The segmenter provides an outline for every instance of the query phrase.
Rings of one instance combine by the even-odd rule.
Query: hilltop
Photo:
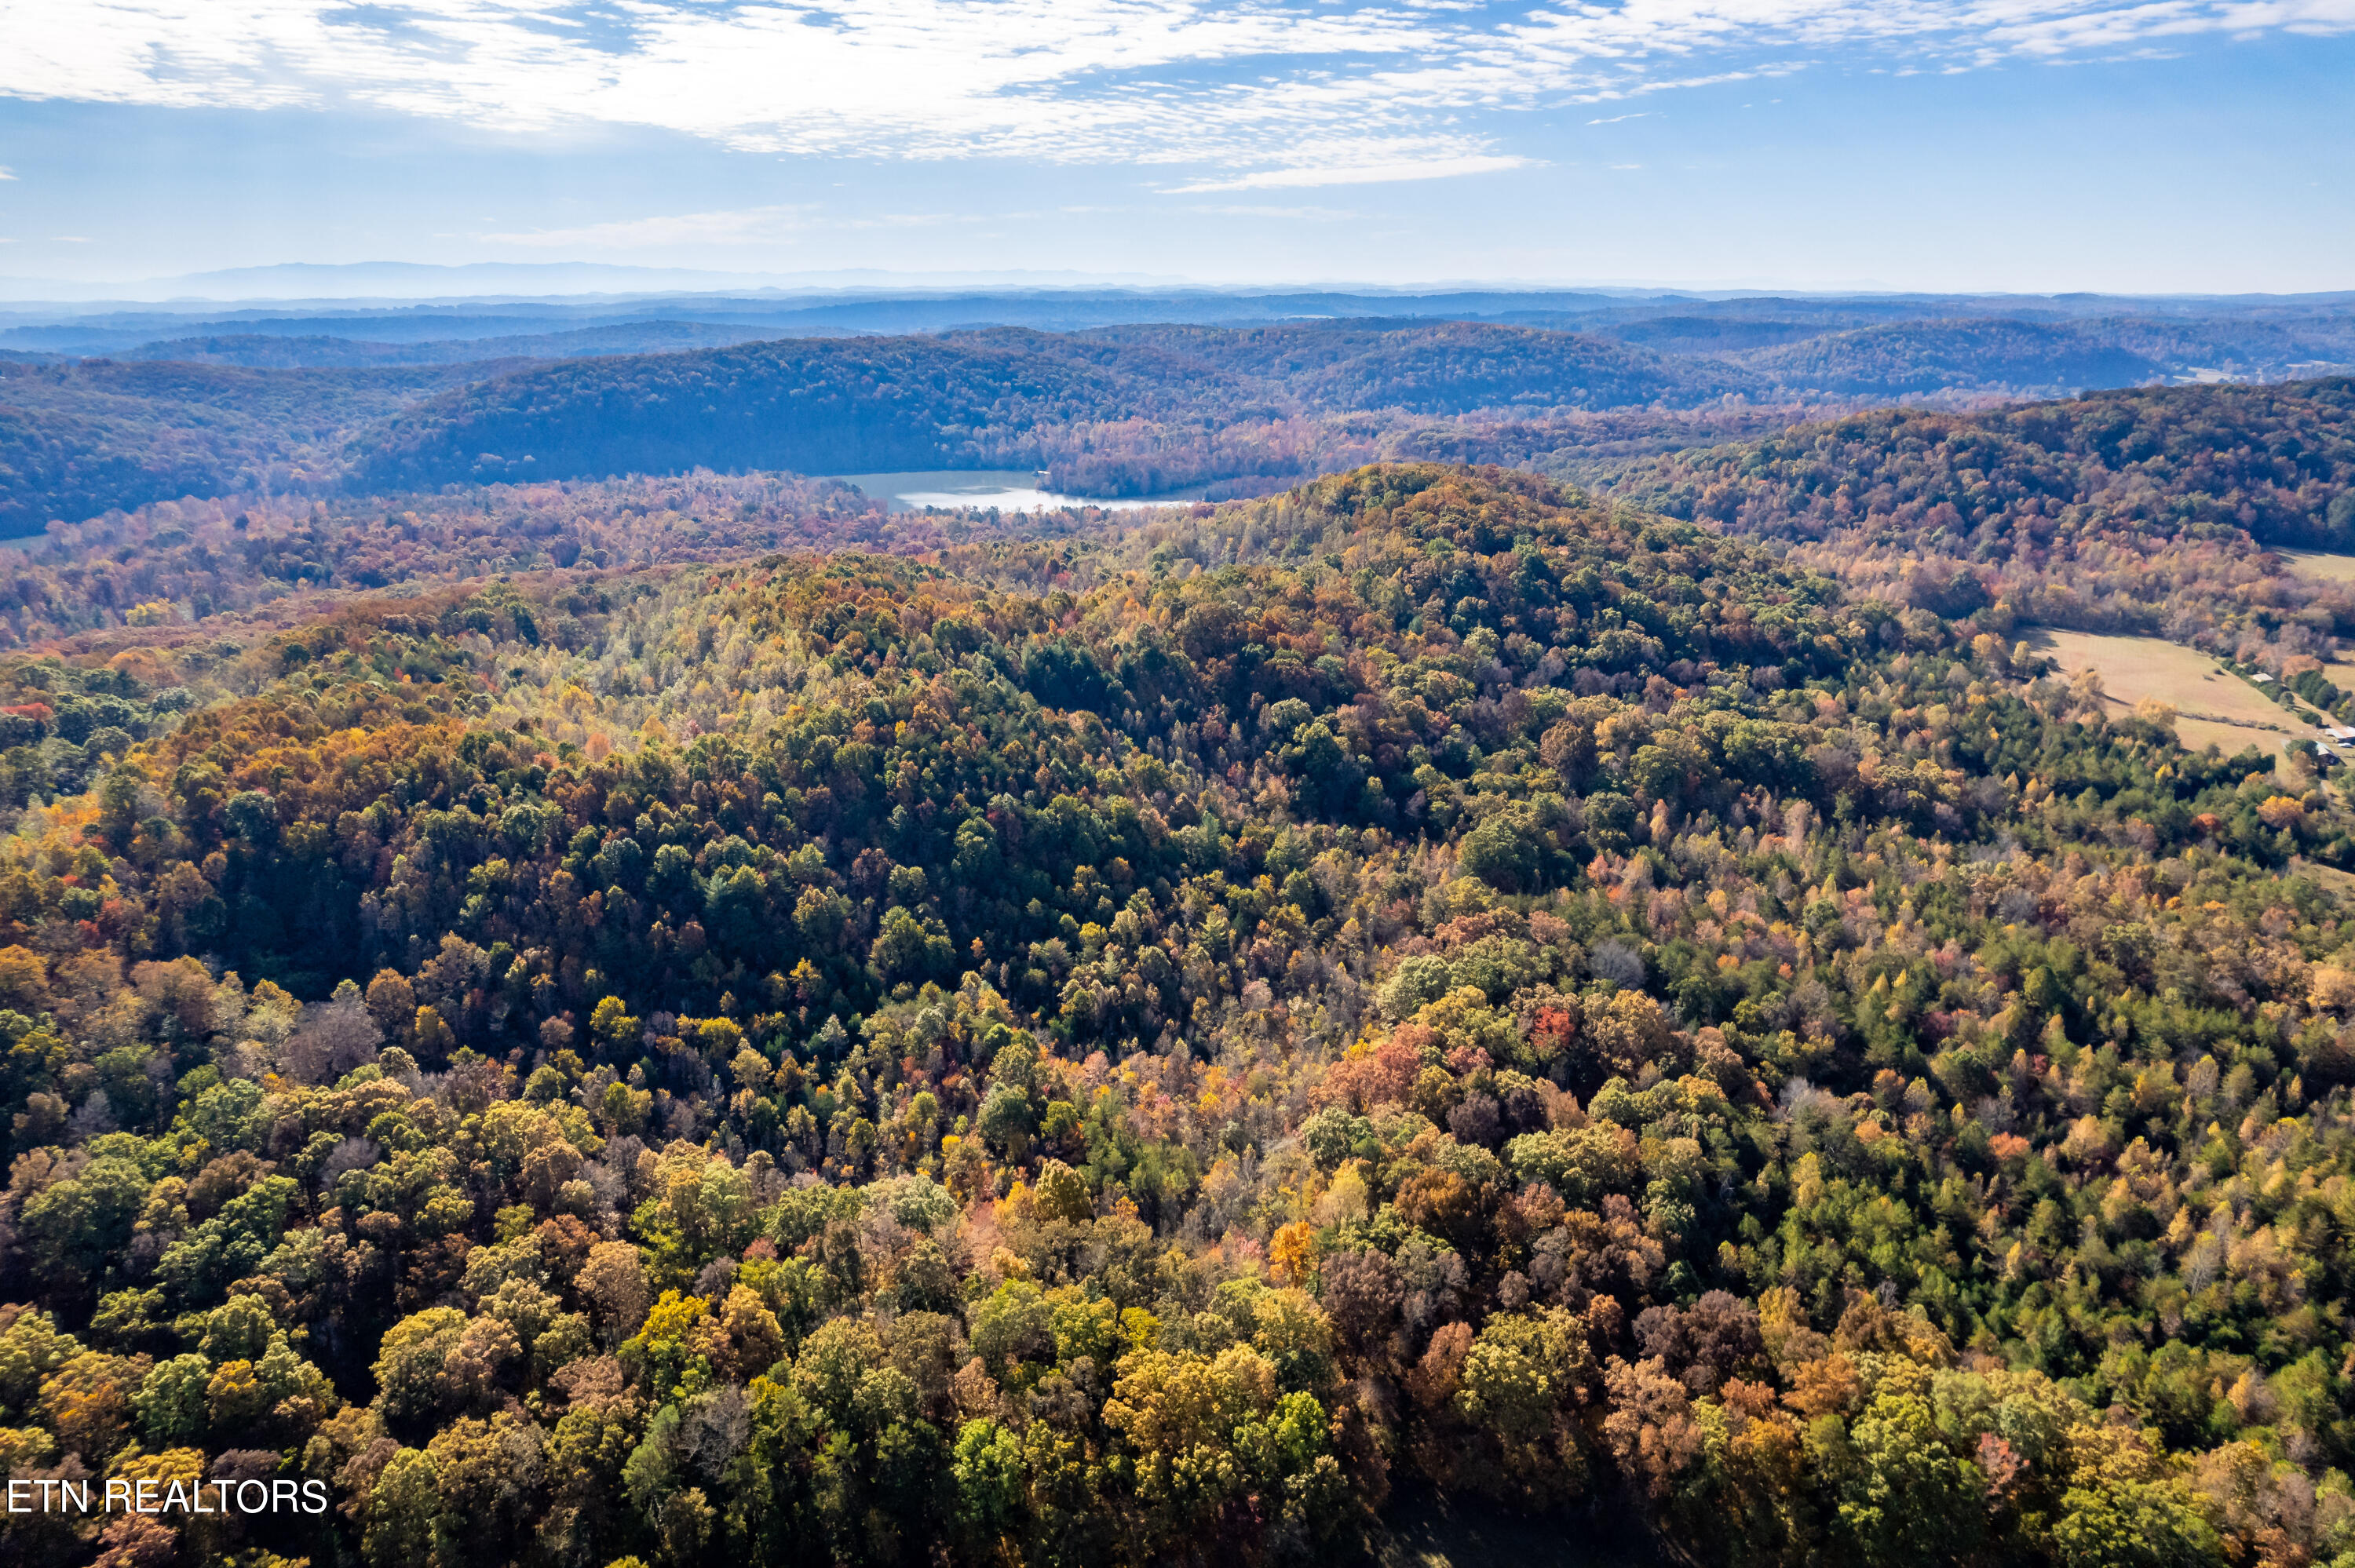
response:
[[[2001,629],[2018,619],[2095,630],[2152,631],[2230,651],[2245,630],[2287,640],[2287,652],[2309,652],[2317,635],[2355,635],[2355,611],[2337,588],[2293,579],[2271,547],[2348,548],[2355,543],[2355,380],[2337,377],[2268,387],[2194,387],[2116,391],[1965,415],[1905,408],[1800,424],[1772,437],[1596,463],[1570,453],[1551,465],[1634,505],[1752,535],[1806,541],[1806,558],[1952,614],[1987,606]]]

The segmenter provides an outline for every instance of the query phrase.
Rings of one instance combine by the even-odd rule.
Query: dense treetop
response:
[[[1630,1513],[1693,1561],[2311,1564],[2355,1546],[2349,1402],[2355,924],[2331,869],[2355,860],[2347,811],[2311,779],[2178,747],[2158,721],[2111,717],[1978,621],[1869,596],[1764,546],[1488,469],[1360,468],[1269,499],[1067,535],[949,537],[913,554],[808,553],[436,585],[347,601],[246,643],[193,636],[0,662],[0,1464],[12,1478],[320,1479],[327,1515],[4,1516],[11,1556],[55,1561],[1121,1563],[1357,1560],[1401,1482],[1509,1507]]]
[[[2328,650],[2324,639],[2355,633],[2355,613],[2341,587],[2298,580],[2268,547],[2347,548],[2355,544],[2355,382],[2340,377],[2275,387],[2222,387],[2114,392],[1965,415],[1889,408],[1799,426],[1761,440],[1651,456],[1619,465],[1557,461],[1633,504],[1757,535],[1816,543],[1803,554],[1954,615],[2000,602],[2010,620],[2160,633],[2232,652],[2248,635],[2301,654]]]
[[[1891,397],[1961,388],[2041,390],[2058,387],[2118,387],[2164,378],[2162,364],[2117,341],[2115,334],[2098,324],[2054,323],[1997,318],[1876,324],[1750,350],[1735,361],[1770,385],[1802,386],[1830,391]]]
[[[1965,415],[1888,408],[1794,428],[1761,440],[1667,455],[1625,475],[1616,487],[1632,501],[1754,532],[1815,537],[1863,523],[1920,530],[1925,545],[1977,550],[1992,558],[2069,530],[2126,525],[2159,537],[2208,524],[2248,528],[2263,544],[2345,546],[2355,528],[2355,507],[2332,504],[2355,481],[2355,381],[2343,377],[2275,387],[2217,387],[2115,392]],[[2049,506],[2057,526],[2037,529]]]
[[[342,441],[348,431],[461,377],[443,369],[261,370],[176,363],[127,364],[96,361],[74,366],[0,367],[0,536],[38,533],[49,520],[82,521],[112,509],[130,509],[159,500],[296,487],[342,471]]]

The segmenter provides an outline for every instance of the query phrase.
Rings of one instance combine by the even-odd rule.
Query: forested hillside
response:
[[[592,477],[702,467],[824,472],[983,465],[1037,427],[1172,413],[1186,400],[1231,405],[1235,389],[1213,385],[1177,389],[1165,379],[1135,373],[1111,355],[1069,355],[1045,334],[1006,332],[932,338],[797,340],[681,355],[587,361],[525,372],[444,396],[361,441],[356,472],[371,487],[407,488],[457,480]]]
[[[1060,538],[972,537],[912,556],[799,554],[435,587],[436,543],[506,549],[525,529],[409,518],[312,518],[311,544],[338,582],[364,558],[409,598],[354,599],[250,641],[203,630],[0,662],[0,1039],[8,1176],[0,1218],[0,1454],[10,1479],[319,1480],[325,1514],[0,1515],[11,1561],[424,1563],[1358,1562],[1399,1492],[1642,1519],[1682,1559],[1729,1563],[2312,1564],[2355,1549],[2348,1227],[2355,1223],[2355,913],[2313,868],[2355,863],[2348,811],[2311,779],[2178,747],[2159,718],[2109,717],[1971,611],[1890,603],[1696,523],[1591,504],[1528,475],[1430,465],[1362,468],[1271,499]],[[717,482],[660,493],[669,533],[762,501]]]
[[[198,636],[218,618],[269,609],[276,619],[319,613],[325,603],[369,589],[449,582],[507,573],[609,572],[730,558],[782,548],[922,550],[964,537],[986,525],[958,515],[888,514],[881,504],[840,483],[771,475],[724,478],[705,474],[679,478],[507,486],[388,498],[164,503],[130,515],[52,529],[48,547],[17,562],[0,582],[0,647],[16,648],[91,632],[132,641]],[[1039,518],[1031,527],[1050,532],[1077,521]]]
[[[1968,392],[2026,395],[2198,379],[2277,380],[2355,364],[2355,322],[2343,308],[2258,307],[2228,313],[2184,301],[2169,311],[2155,301],[2125,302],[2064,301],[1807,300],[1763,298],[1713,302],[1689,313],[1659,307],[1579,317],[1578,329],[1668,355],[1702,356],[1751,371],[1769,385],[1883,397]]]
[[[1541,409],[1701,402],[1754,384],[1740,372],[1675,365],[1647,353],[1572,334],[1467,323],[1436,325],[1108,329],[1063,336],[1010,330],[890,340],[799,340],[679,355],[548,367],[449,395],[401,417],[364,442],[357,471],[373,485],[396,486],[518,473],[554,478],[690,468],[783,468],[813,472],[1027,462],[1046,467],[1123,431],[1120,450],[1202,439],[1212,429],[1238,447],[1267,421],[1376,409],[1441,415],[1528,405]],[[1228,474],[1188,471],[1179,483]]]
[[[2089,317],[2060,302],[1994,314],[1992,302],[1892,300],[1727,300],[1617,303],[1601,296],[1561,296],[1561,310],[1512,311],[1513,296],[1398,302],[1401,307],[1487,309],[1527,322],[1366,316],[1369,302],[1305,295],[1263,300],[1266,311],[1353,308],[1345,318],[1211,325],[1144,322],[1057,333],[1012,326],[955,330],[956,310],[989,310],[988,302],[911,302],[901,324],[954,328],[895,336],[813,336],[858,321],[902,321],[879,304],[782,313],[759,302],[682,301],[687,319],[620,317],[547,331],[567,315],[381,313],[356,317],[237,317],[189,336],[144,336],[170,317],[137,315],[7,329],[8,342],[72,353],[106,344],[129,359],[9,365],[0,376],[0,538],[165,500],[293,493],[315,500],[471,484],[716,471],[864,472],[947,468],[1036,467],[1058,487],[1092,495],[1252,494],[1364,462],[1444,453],[1551,470],[1777,426],[1901,397],[1954,411],[2057,390],[2307,373],[2355,360],[2347,311],[2321,305]],[[1059,306],[1075,322],[1133,314],[1138,302]],[[1237,302],[1168,302],[1229,323]],[[1590,446],[1605,424],[1642,428]]]
[[[1384,457],[1401,434],[1439,417],[1508,461],[1528,453],[1492,429],[1507,413],[1558,426],[1575,410],[1694,407],[1759,384],[1744,371],[1678,361],[1578,334],[1463,323],[1243,329],[1141,328],[1062,335],[1011,330],[891,338],[801,338],[691,353],[589,356],[545,366],[487,358],[496,353],[589,355],[601,344],[746,331],[653,321],[547,336],[379,344],[256,334],[159,343],[133,353],[173,362],[23,367],[0,379],[0,537],[168,499],[293,492],[308,497],[690,471],[835,472],[1018,465],[1050,470],[1051,483],[1099,495],[1150,494],[1226,481],[1295,478]],[[438,368],[252,369],[327,358],[351,366],[437,365]]]
[[[1738,354],[1733,360],[1770,386],[1802,387],[1833,392],[1891,397],[1965,388],[2024,392],[2129,387],[2166,378],[2162,363],[2121,345],[2098,327],[1997,319],[1906,323],[1869,326]]]
[[[1097,341],[1159,349],[1188,367],[1198,363],[1227,376],[1252,377],[1312,413],[1399,408],[1412,413],[1442,414],[1519,408],[1594,409],[1663,403],[1680,407],[1759,387],[1758,379],[1726,367],[1681,362],[1589,334],[1480,323],[1351,323],[1299,324],[1248,329],[1111,327],[1079,335],[1082,343]]]
[[[52,519],[76,521],[176,497],[303,487],[341,474],[347,432],[443,387],[485,372],[411,368],[266,371],[179,363],[121,364],[100,361],[73,366],[0,367],[0,537],[37,533]]]
[[[503,359],[560,358],[622,354],[658,353],[723,345],[775,335],[757,329],[690,322],[641,321],[556,331],[462,338],[386,342],[318,334],[287,335],[250,333],[217,334],[151,341],[123,351],[118,357],[140,361],[172,361],[260,367],[433,366]]]
[[[1751,534],[1807,541],[1806,558],[1951,614],[1999,604],[2006,618],[2101,630],[2149,631],[2232,652],[2245,633],[2312,652],[2325,637],[2355,635],[2355,612],[2341,586],[2295,579],[2269,546],[2355,547],[2355,380],[2340,377],[2265,387],[2222,387],[2114,392],[1966,416],[1891,408],[1799,426],[1763,440],[1682,450],[1616,464],[1555,460],[1550,466],[1603,486],[1629,503]]]

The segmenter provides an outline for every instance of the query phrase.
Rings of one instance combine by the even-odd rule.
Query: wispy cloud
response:
[[[1647,111],[1593,119],[1585,122],[1590,126],[1616,123],[1640,118],[1652,117],[1655,111]]]
[[[1529,165],[1533,160],[1511,154],[1465,154],[1359,164],[1301,164],[1256,171],[1225,178],[1202,179],[1171,188],[1173,194],[1203,194],[1228,191],[1298,188],[1424,180],[1508,170]]]
[[[1352,220],[1360,216],[1354,210],[1314,206],[1289,206],[1231,204],[1207,204],[1194,207],[1190,210],[1209,215],[1259,218],[1291,219],[1325,222]]]
[[[2183,48],[2197,37],[2355,32],[2355,0],[1641,0],[1512,8],[1380,0],[0,0],[0,96],[258,110],[352,104],[526,132],[592,125],[658,129],[779,154],[932,159],[979,157],[1217,167],[1230,172],[1175,186],[1179,193],[1307,187],[1471,174],[1516,166],[1494,114],[1630,97],[1790,70],[1838,55],[1926,69],[1976,69],[2010,57],[2056,60]],[[598,225],[573,239],[516,238],[515,244],[640,243],[635,228]],[[737,243],[723,214],[643,222],[716,221],[713,243]]]

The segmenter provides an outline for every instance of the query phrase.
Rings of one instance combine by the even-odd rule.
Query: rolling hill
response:
[[[2027,392],[2125,387],[2167,378],[2168,366],[2080,325],[1996,319],[1891,323],[1837,333],[1738,355],[1735,361],[1774,385],[1838,393],[1894,397],[1967,388]]]

